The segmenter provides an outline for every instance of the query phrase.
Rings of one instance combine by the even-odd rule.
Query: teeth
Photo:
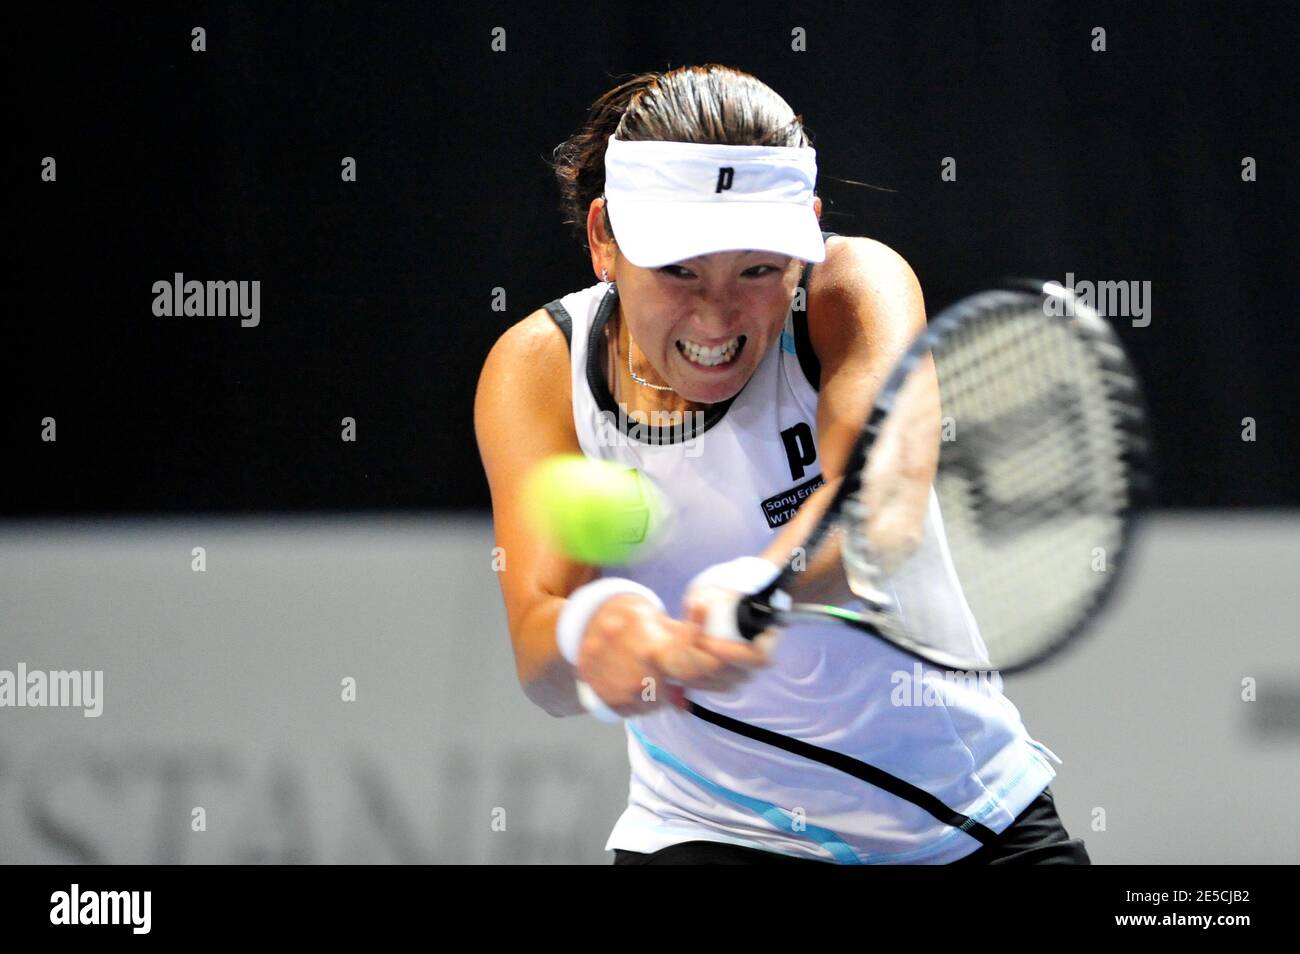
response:
[[[721,346],[710,348],[703,347],[693,342],[682,340],[677,341],[677,346],[690,361],[706,366],[717,366],[728,362],[733,359],[739,348],[741,339],[737,337]]]

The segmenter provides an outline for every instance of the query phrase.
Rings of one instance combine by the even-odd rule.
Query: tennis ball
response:
[[[546,458],[525,477],[522,499],[536,530],[553,548],[575,560],[595,566],[614,566],[630,563],[646,555],[649,544],[664,531],[669,513],[668,503],[652,481],[635,468],[571,453]]]

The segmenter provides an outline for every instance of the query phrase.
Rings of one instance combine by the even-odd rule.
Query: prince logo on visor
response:
[[[605,204],[622,253],[635,266],[651,269],[719,251],[765,251],[785,254],[802,261],[818,263],[825,260],[825,247],[815,210],[816,154],[812,147],[743,146],[669,141],[625,141],[611,136],[605,155]]]

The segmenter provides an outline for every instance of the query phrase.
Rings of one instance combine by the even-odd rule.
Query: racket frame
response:
[[[802,621],[833,621],[878,638],[924,662],[965,671],[1016,672],[1038,665],[1073,643],[1109,603],[1122,576],[1121,562],[1131,556],[1141,512],[1154,502],[1153,460],[1146,405],[1138,376],[1112,327],[1090,306],[1080,301],[1072,290],[1054,282],[1015,278],[1005,280],[998,288],[972,294],[943,309],[913,341],[891,371],[850,454],[840,486],[802,545],[804,552],[812,552],[839,521],[844,500],[861,489],[866,461],[900,392],[919,362],[973,317],[984,312],[1002,295],[1010,307],[1026,294],[1038,295],[1045,317],[1052,317],[1045,306],[1052,297],[1059,299],[1060,320],[1075,322],[1076,331],[1098,359],[1112,399],[1128,412],[1116,424],[1123,446],[1120,456],[1127,476],[1127,500],[1117,515],[1121,526],[1117,552],[1106,556],[1111,562],[1104,582],[1074,621],[1032,655],[1000,667],[969,665],[969,661],[909,639],[899,631],[889,632],[885,615],[861,614],[836,606],[793,602],[785,590],[799,572],[789,562],[765,588],[742,598],[736,604],[737,631],[750,641],[764,629]]]

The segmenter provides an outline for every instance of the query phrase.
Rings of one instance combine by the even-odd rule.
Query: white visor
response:
[[[819,263],[825,260],[825,246],[813,205],[816,179],[816,156],[814,148],[719,145],[661,141],[623,141],[611,136],[605,157],[607,210],[621,253],[635,266],[652,268],[715,252],[752,250],[782,253],[804,261]]]

